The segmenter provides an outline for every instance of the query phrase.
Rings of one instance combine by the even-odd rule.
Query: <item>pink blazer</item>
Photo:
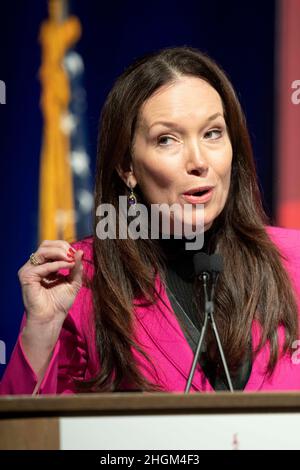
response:
[[[141,371],[150,381],[161,385],[165,392],[183,392],[186,384],[193,358],[193,353],[181,329],[161,281],[157,277],[156,285],[169,309],[160,300],[157,305],[146,308],[140,305],[142,299],[135,299],[135,330],[139,343],[152,359],[155,369],[138,353],[134,352],[135,359],[138,363]],[[100,366],[95,348],[94,330],[91,312],[92,300],[90,290],[82,286],[65,321],[48,367],[38,390],[38,394],[75,393],[73,378],[90,378],[98,371]],[[266,375],[265,371],[269,356],[269,345],[264,347],[253,362],[251,374],[244,391],[271,391],[300,390],[300,341],[297,354],[297,347],[294,354],[281,357],[271,378]],[[1,394],[32,394],[37,384],[37,378],[22,348],[22,342],[19,335],[1,384]],[[268,233],[285,258],[284,264],[293,284],[298,302],[298,310],[300,316],[300,231],[269,227]],[[190,392],[210,392],[214,391],[198,364]],[[91,260],[92,248],[92,239],[86,239],[73,245],[84,250],[84,267],[90,277],[93,272],[92,264],[87,261]],[[260,325],[256,320],[252,326],[252,342],[254,348],[258,344],[260,336]],[[280,345],[284,344],[284,330],[282,326],[278,330]],[[25,321],[23,317],[20,333]]]

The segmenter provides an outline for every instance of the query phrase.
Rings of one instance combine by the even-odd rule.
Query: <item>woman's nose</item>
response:
[[[187,172],[189,173],[193,173],[197,172],[198,174],[202,174],[208,170],[208,162],[203,150],[199,144],[199,142],[194,142],[189,145],[187,149],[186,158],[186,162]]]

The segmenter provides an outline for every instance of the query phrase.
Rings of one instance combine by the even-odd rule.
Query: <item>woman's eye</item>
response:
[[[166,146],[170,145],[171,142],[172,143],[176,140],[173,137],[165,135],[166,136],[160,136],[157,140],[158,144],[162,146]],[[169,144],[168,145],[168,141],[170,141]]]
[[[208,136],[209,139],[214,140],[219,139],[222,135],[222,130],[217,129],[213,129],[213,130],[206,132],[205,136]]]

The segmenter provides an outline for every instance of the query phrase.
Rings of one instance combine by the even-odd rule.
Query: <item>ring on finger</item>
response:
[[[40,263],[35,253],[32,253],[30,256],[29,260],[32,265],[36,266],[41,264],[43,263]]]

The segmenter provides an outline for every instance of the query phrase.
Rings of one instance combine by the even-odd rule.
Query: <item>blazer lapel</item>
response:
[[[143,299],[135,299],[134,303],[136,316],[137,320],[143,329],[145,334],[150,338],[155,345],[168,360],[187,381],[194,357],[193,352],[186,339],[172,307],[163,284],[157,275],[156,282],[156,288],[160,295],[160,298],[155,305],[148,307],[141,306]],[[191,388],[198,391],[214,391],[198,363],[195,373]]]

